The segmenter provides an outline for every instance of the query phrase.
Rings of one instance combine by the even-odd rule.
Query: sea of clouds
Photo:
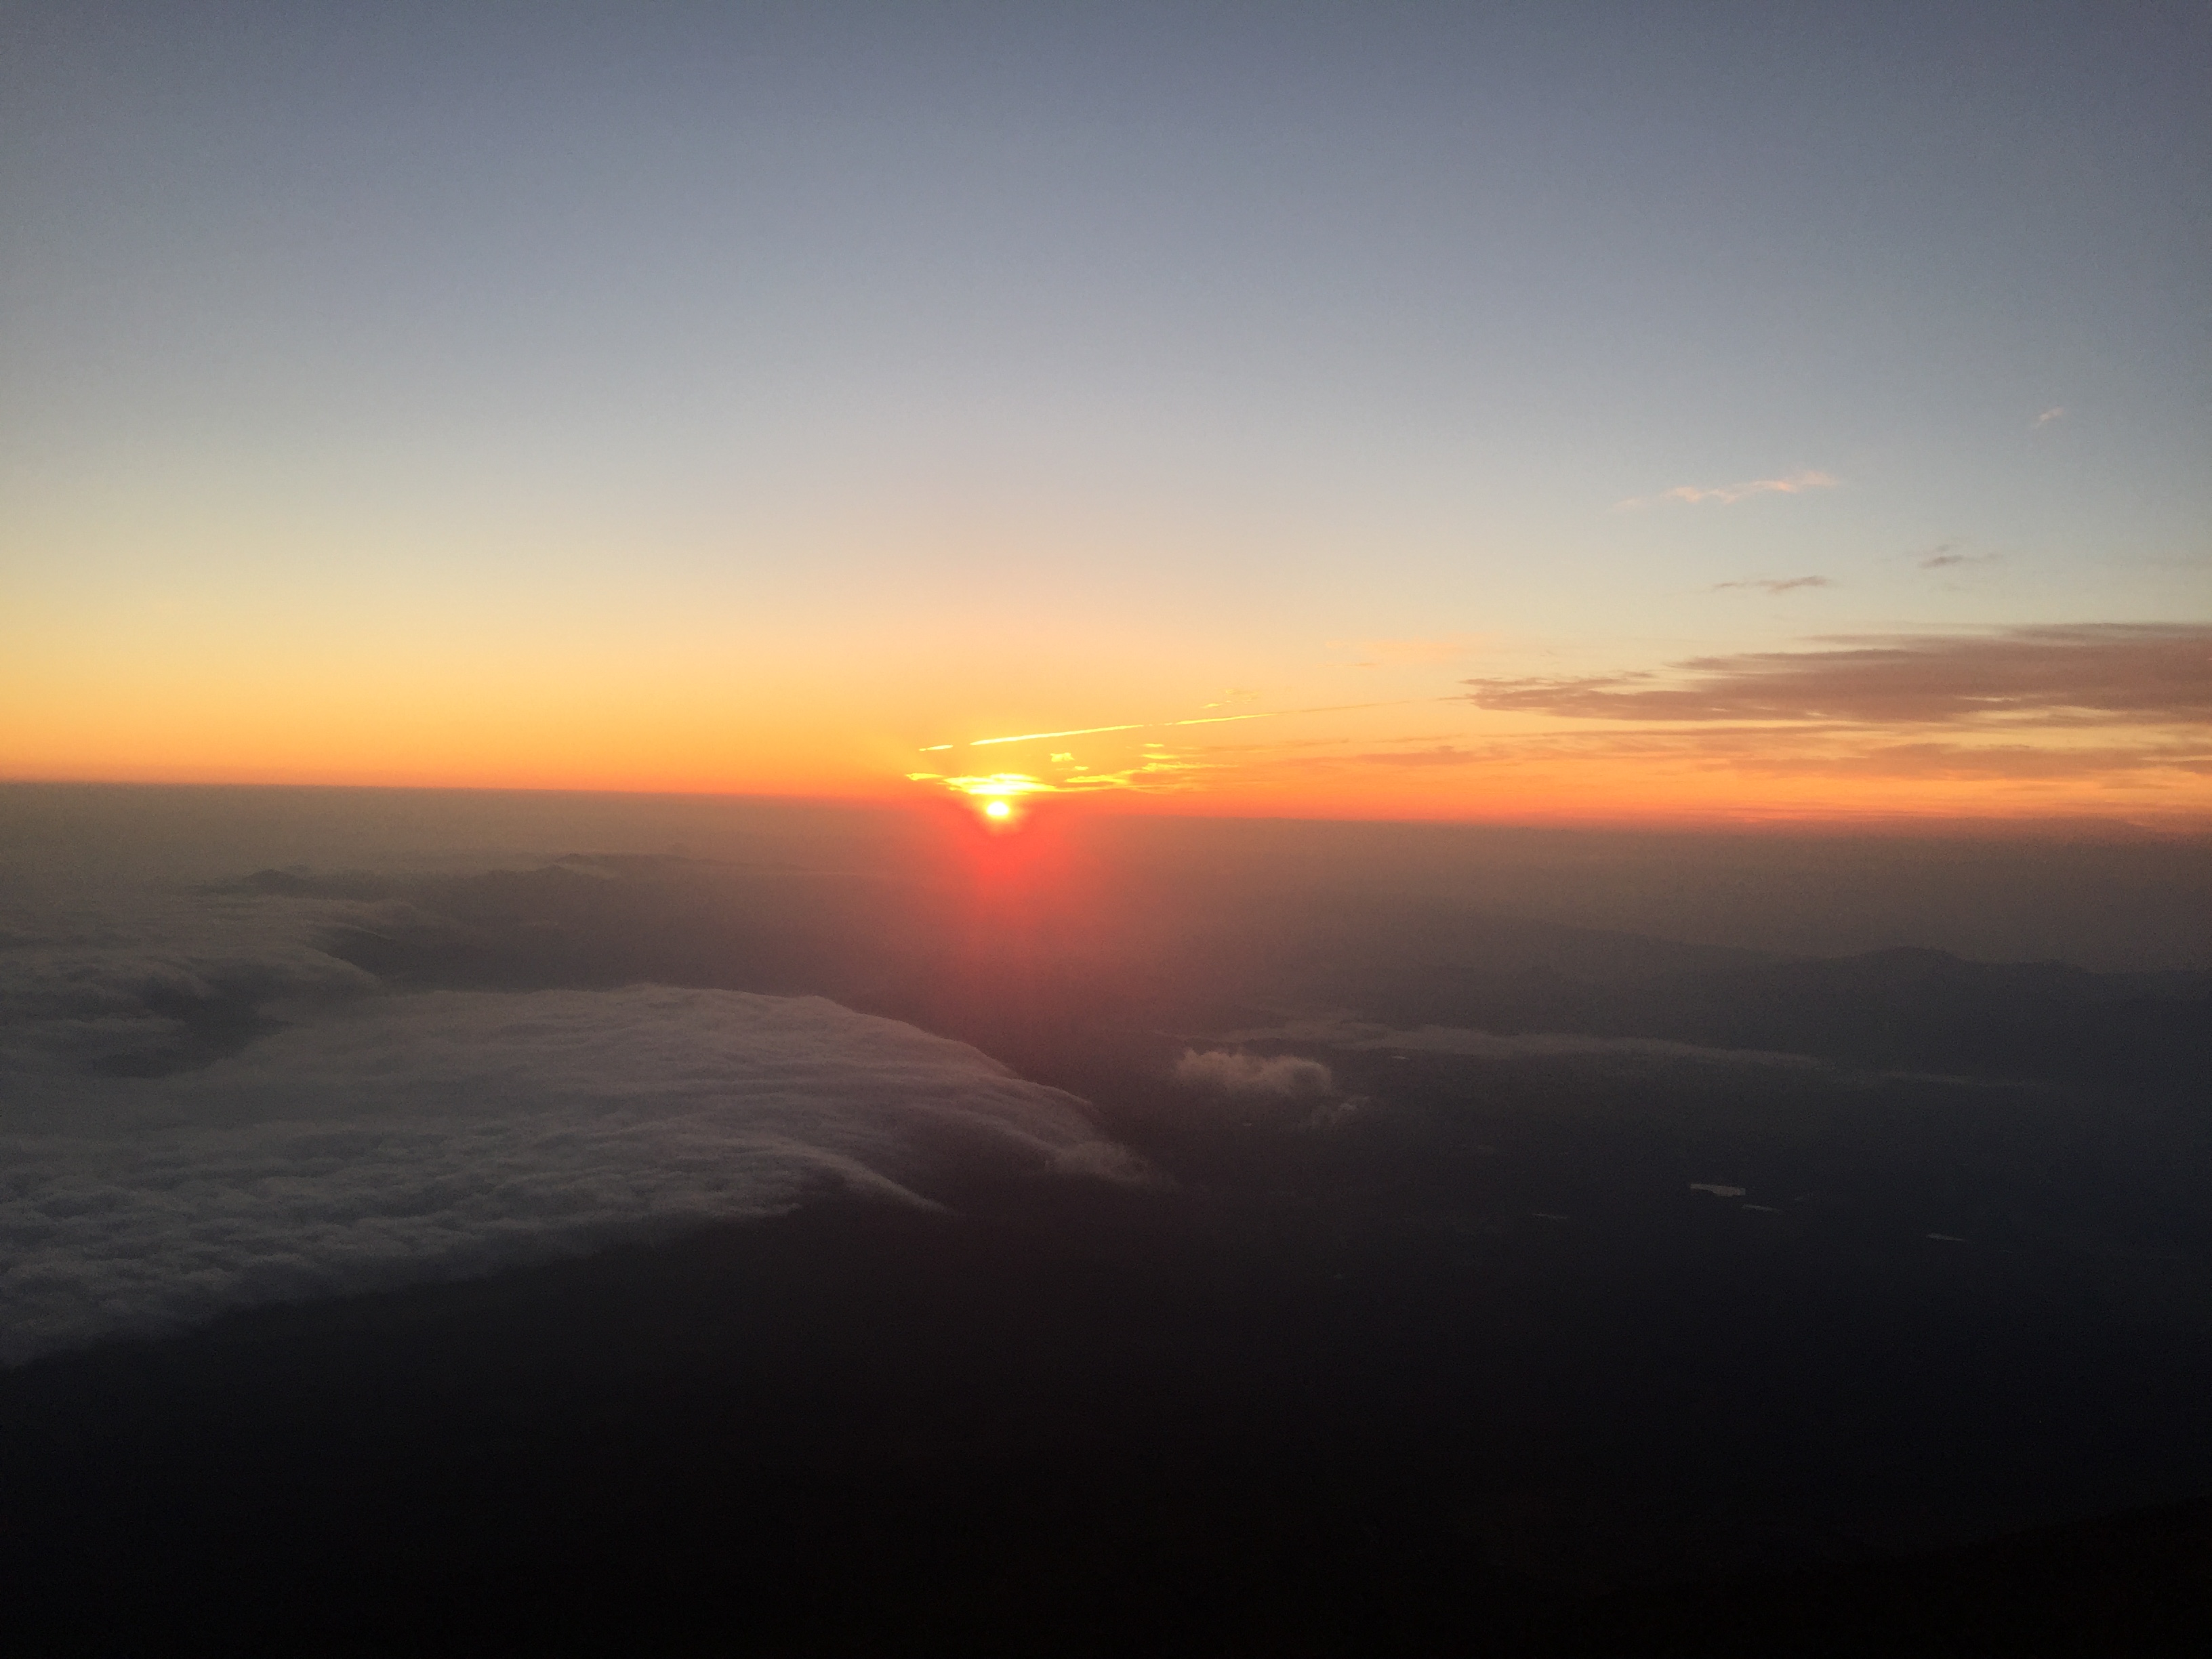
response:
[[[607,990],[393,992],[313,946],[311,932],[334,908],[219,895],[172,895],[132,906],[16,915],[0,921],[0,1364],[114,1336],[161,1334],[240,1307],[481,1273],[788,1208],[826,1185],[925,1205],[981,1173],[1143,1179],[1139,1161],[1105,1135],[1075,1097],[1022,1079],[974,1048],[823,1000],[644,985]],[[262,1028],[210,1060],[194,1051],[195,1017],[228,1000],[265,1010]]]

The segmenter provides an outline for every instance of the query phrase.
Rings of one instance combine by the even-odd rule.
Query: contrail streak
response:
[[[1062,737],[1142,729],[1147,722],[1089,727],[992,738],[971,741],[967,746],[984,746],[1046,739]],[[942,745],[948,748],[958,745]]]

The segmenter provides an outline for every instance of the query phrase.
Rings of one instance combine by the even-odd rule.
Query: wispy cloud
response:
[[[1942,543],[1913,556],[1913,562],[1917,568],[1924,570],[1949,569],[1970,565],[1996,562],[2001,556],[1994,553],[1972,554],[1961,550],[1964,543],[1954,540]]]
[[[1047,764],[1066,769],[1053,778],[1012,769],[956,773],[918,770],[905,773],[906,781],[981,799],[1016,799],[1029,796],[1107,792],[1181,793],[1196,787],[1194,775],[1221,772],[1220,761],[1192,758],[1188,751],[1172,749],[1164,738],[1129,739],[1140,751],[1120,766],[1109,760],[1078,762],[1072,750],[1049,750]],[[1069,737],[1130,733],[1279,720],[1297,715],[1319,715],[1459,700],[1455,696],[1401,699],[1229,714],[1211,714],[1167,720],[1123,723],[990,737],[958,744],[930,744],[917,752],[936,755],[952,750],[1044,743]]]
[[[1829,579],[1820,575],[1808,575],[1789,579],[1749,579],[1723,582],[1716,585],[1708,591],[1718,592],[1732,590],[1758,590],[1774,596],[1798,590],[1830,587],[1837,585]]]
[[[1840,480],[1826,471],[1805,471],[1789,477],[1747,481],[1721,486],[1680,485],[1651,495],[1627,499],[1616,503],[1616,510],[1635,509],[1672,502],[1692,505],[1712,503],[1729,505],[1765,495],[1796,495],[1811,490],[1838,487]]]
[[[905,775],[910,782],[939,784],[950,792],[981,799],[1011,799],[1038,795],[1099,793],[1103,791],[1167,792],[1188,790],[1192,781],[1182,775],[1216,769],[1212,763],[1194,760],[1157,744],[1147,744],[1142,756],[1130,765],[1116,769],[1069,772],[1054,781],[1027,773],[1005,772],[947,776],[935,774],[911,773]],[[1054,756],[1054,760],[1073,765],[1073,757]]]
[[[2063,406],[2052,406],[2040,412],[2031,423],[2031,430],[2038,430],[2065,416],[2067,411]]]

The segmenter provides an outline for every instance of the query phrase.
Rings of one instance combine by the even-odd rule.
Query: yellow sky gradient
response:
[[[1152,684],[1117,680],[1112,641],[1004,642],[989,629],[842,641],[833,656],[810,658],[806,641],[762,641],[734,629],[726,649],[662,648],[615,636],[569,659],[517,648],[465,653],[358,625],[257,641],[246,621],[215,637],[155,622],[13,653],[0,675],[9,719],[0,741],[0,773],[19,779],[290,783],[762,793],[900,801],[959,793],[1066,794],[1099,807],[1191,813],[1522,822],[1777,823],[2084,817],[2178,831],[2212,828],[2212,759],[2202,726],[2115,715],[1916,720],[1626,720],[1477,706],[1466,684],[1525,669],[1541,653],[1473,638],[1388,642],[1363,658],[1322,643],[1303,669],[1249,659],[1237,665],[1255,684],[1200,685],[1200,671],[1156,659]]]

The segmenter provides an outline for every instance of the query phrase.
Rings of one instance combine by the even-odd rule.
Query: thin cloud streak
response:
[[[1786,477],[1752,480],[1723,486],[1680,485],[1651,495],[1627,499],[1616,503],[1615,510],[1631,510],[1672,502],[1692,505],[1712,503],[1729,505],[1769,494],[1794,495],[1811,490],[1838,487],[1841,480],[1822,471],[1805,471]]]
[[[1734,590],[1759,590],[1771,595],[1778,595],[1798,590],[1833,587],[1836,584],[1830,579],[1818,574],[1789,579],[1747,579],[1716,584],[1708,591],[1716,592]]]
[[[1126,723],[1099,726],[1035,732],[974,740],[965,746],[977,747],[1044,740],[1068,737],[1146,729],[1146,723]],[[961,746],[955,744],[942,744],[922,752],[929,752]]]

